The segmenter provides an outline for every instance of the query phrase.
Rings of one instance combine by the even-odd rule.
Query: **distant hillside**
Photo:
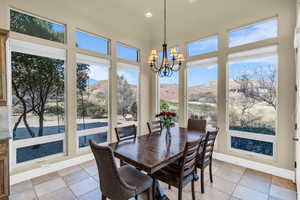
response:
[[[88,85],[88,90],[87,88],[88,92],[89,92],[93,94],[97,94],[101,93],[106,95],[108,92],[108,87],[109,83],[108,80],[103,80],[101,81],[97,81]],[[138,88],[134,85],[130,85],[133,90],[136,91],[137,89]]]
[[[192,86],[188,88],[188,94],[190,98],[194,98],[199,99],[199,97],[205,98],[207,102],[208,101],[212,101],[216,98],[217,94],[217,81],[211,81],[204,84]],[[177,84],[161,84],[160,89],[160,98],[164,99],[171,102],[177,102],[178,100],[179,95],[178,86]],[[232,80],[230,80],[230,85],[234,87],[238,86],[236,82]]]
[[[88,85],[88,92],[92,93],[93,94],[97,94],[101,93],[106,94],[108,93],[108,80],[104,80],[96,82],[95,82],[91,84]]]
[[[199,95],[203,96],[212,97],[216,96],[217,81],[212,81],[207,83],[199,85],[196,85],[188,88],[188,92],[190,96],[194,96],[195,95],[199,96]],[[164,99],[171,102],[175,102],[178,101],[179,93],[177,84],[161,84],[160,89],[160,98]]]

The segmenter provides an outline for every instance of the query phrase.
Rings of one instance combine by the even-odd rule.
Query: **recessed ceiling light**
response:
[[[151,18],[153,16],[151,12],[147,12],[146,14],[145,12],[145,17],[147,18]]]

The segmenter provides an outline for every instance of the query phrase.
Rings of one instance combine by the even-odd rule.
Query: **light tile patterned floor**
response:
[[[210,183],[207,169],[205,173],[205,194],[201,194],[200,189],[200,181],[196,181],[196,199],[199,200],[296,200],[296,188],[294,184],[287,180],[252,170],[243,168],[218,161],[214,161],[213,165],[214,183]],[[101,200],[101,193],[99,189],[99,181],[96,164],[92,161],[86,163],[43,176],[21,183],[11,186],[11,200]],[[177,189],[173,187],[170,191],[165,183],[160,183],[171,200],[177,200]],[[183,200],[192,200],[190,185],[184,188],[183,196]]]

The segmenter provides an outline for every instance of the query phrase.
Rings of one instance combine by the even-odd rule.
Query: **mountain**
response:
[[[98,80],[92,79],[88,79],[88,85],[91,85],[98,82]]]
[[[217,81],[211,81],[209,82],[204,84],[192,86],[188,88],[188,92],[189,96],[202,96],[213,97],[217,95],[217,89],[216,91],[217,85]],[[160,87],[160,98],[172,102],[178,102],[179,93],[177,84],[161,84]]]

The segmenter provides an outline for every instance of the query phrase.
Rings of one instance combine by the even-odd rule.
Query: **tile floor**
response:
[[[287,180],[252,170],[243,168],[218,161],[214,161],[213,165],[214,183],[209,183],[208,169],[205,174],[205,194],[202,195],[200,191],[200,181],[196,181],[196,199],[199,200],[296,200],[296,188],[294,184]],[[94,161],[90,161],[81,165],[69,168],[14,185],[11,188],[11,200],[101,200],[101,193],[98,184],[99,180],[97,172],[97,168]],[[173,188],[169,191],[166,184],[160,183],[171,200],[177,200],[177,189]],[[183,196],[183,200],[192,200],[190,185],[184,189]]]

